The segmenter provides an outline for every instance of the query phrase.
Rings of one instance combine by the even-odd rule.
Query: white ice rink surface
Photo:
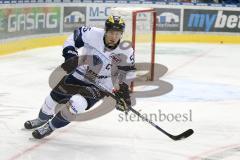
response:
[[[83,122],[74,122],[62,129],[57,130],[43,140],[34,140],[31,136],[31,131],[23,130],[23,124],[26,120],[37,117],[39,109],[45,98],[49,94],[48,77],[55,67],[63,62],[61,55],[61,47],[54,47],[30,50],[12,55],[4,56],[0,57],[0,160],[124,160],[236,160],[240,160],[240,60],[239,45],[182,44],[162,44],[157,46],[156,62],[164,65],[170,70],[160,79],[171,83],[174,87],[172,91],[159,97],[145,98],[137,98],[137,104],[134,108],[138,110],[142,113],[156,113],[159,119],[159,112],[169,115],[174,115],[178,114],[188,116],[186,121],[160,121],[158,118],[155,122],[161,127],[173,134],[178,134],[189,128],[194,129],[195,133],[190,137],[181,141],[173,141],[145,122],[137,121],[122,120],[119,112],[115,110],[99,118]],[[147,86],[141,88],[147,90]]]

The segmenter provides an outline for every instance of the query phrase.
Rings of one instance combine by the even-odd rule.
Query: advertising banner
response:
[[[111,7],[108,7],[100,5],[93,5],[95,6],[90,6],[87,8],[88,24],[90,26],[98,27],[100,28],[104,28],[104,23],[105,21],[111,13]]]
[[[63,32],[71,32],[75,29],[81,26],[85,26],[86,24],[86,7],[64,7],[64,11],[63,24]]]
[[[240,11],[236,11],[216,10],[211,10],[191,9],[184,9],[184,20],[183,31],[206,32],[240,32],[240,19],[239,17]]]
[[[2,39],[16,37],[28,35],[38,34],[55,33],[59,32],[60,26],[60,11],[61,13],[60,7],[29,7],[25,8],[8,8],[0,9],[0,39]]]
[[[180,24],[181,18],[181,11],[180,9],[160,8],[156,8],[157,13],[156,30],[159,31],[180,31],[180,27],[181,23]]]

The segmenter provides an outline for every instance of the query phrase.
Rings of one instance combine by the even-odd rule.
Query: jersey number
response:
[[[134,55],[133,53],[130,57],[130,61],[132,65],[133,64],[135,63]]]
[[[90,31],[91,29],[91,27],[82,27],[83,32]]]

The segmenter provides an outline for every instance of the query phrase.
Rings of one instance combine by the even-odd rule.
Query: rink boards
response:
[[[5,4],[1,5],[0,10],[0,55],[11,53],[18,51],[34,48],[58,45],[62,45],[67,35],[71,33],[76,28],[80,26],[90,26],[103,27],[105,19],[109,16],[111,7],[127,6],[124,4],[99,3],[97,4],[87,3],[66,3],[62,4],[54,3],[48,4],[31,4],[31,7],[24,5],[26,4]],[[157,14],[156,41],[157,43],[170,42],[192,42],[215,43],[240,43],[239,28],[239,9],[236,7],[214,7],[202,6],[180,5],[142,4],[139,7],[152,7],[156,9]],[[137,33],[138,39],[137,43],[145,42],[149,42],[149,38],[150,34],[142,34],[140,30],[144,31],[148,26],[143,25]],[[144,20],[145,15],[143,14],[139,16]],[[128,4],[129,7],[134,6],[134,4]]]

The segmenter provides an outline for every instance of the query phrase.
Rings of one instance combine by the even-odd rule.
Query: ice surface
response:
[[[48,77],[55,68],[64,61],[61,55],[61,47],[53,47],[30,50],[11,55],[0,57],[0,153],[0,160],[65,160],[69,159],[74,160],[111,160],[109,159],[121,160],[125,159],[130,160],[240,160],[240,120],[239,116],[240,110],[240,62],[239,45],[182,44],[162,44],[157,46],[156,62],[164,65],[170,70],[160,79],[171,83],[174,87],[172,91],[159,97],[145,98],[137,98],[137,104],[134,108],[142,113],[146,113],[149,117],[155,113],[154,122],[166,130],[173,134],[178,134],[190,128],[194,129],[195,134],[184,140],[175,142],[164,135],[148,124],[138,119],[131,114],[126,118],[119,112],[115,110],[99,118],[90,121],[80,122],[74,122],[62,129],[57,130],[51,135],[42,140],[34,140],[31,136],[31,131],[23,130],[23,125],[24,121],[36,117],[43,101],[50,91],[48,84]],[[176,114],[185,115],[188,120],[182,121],[171,120],[171,116]],[[136,90],[148,90],[155,86],[139,86]],[[169,120],[162,120],[160,114],[168,115]]]

